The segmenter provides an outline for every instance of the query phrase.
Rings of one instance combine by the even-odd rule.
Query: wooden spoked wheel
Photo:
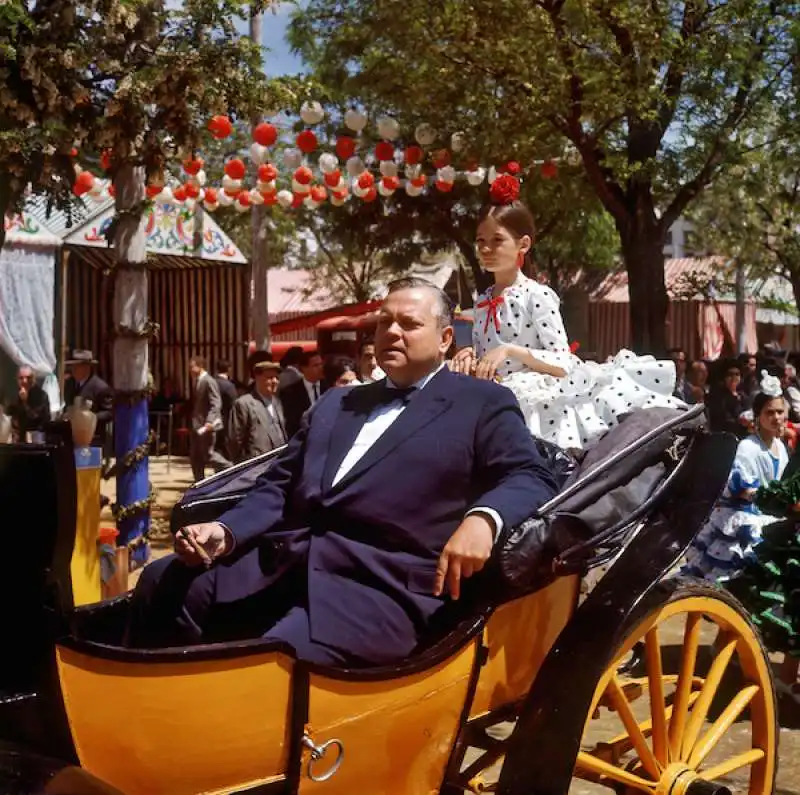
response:
[[[570,794],[646,792],[655,795],[691,795],[695,792],[730,792],[769,795],[775,787],[778,736],[774,688],[769,660],[754,627],[737,601],[721,590],[693,580],[677,578],[658,585],[666,600],[631,628],[599,683],[587,721]]]

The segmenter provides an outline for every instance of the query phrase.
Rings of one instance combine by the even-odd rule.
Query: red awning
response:
[[[377,300],[356,304],[344,305],[330,309],[301,316],[270,324],[270,332],[274,335],[284,334],[302,329],[317,327],[321,322],[331,318],[349,317],[367,314],[376,310],[382,305],[382,300]]]

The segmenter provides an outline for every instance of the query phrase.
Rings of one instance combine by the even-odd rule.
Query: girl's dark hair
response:
[[[326,381],[331,385],[343,375],[347,372],[351,371],[357,374],[356,364],[351,358],[340,356],[327,361],[324,366],[324,376]]]
[[[514,201],[508,204],[498,205],[491,204],[484,207],[479,218],[479,226],[486,218],[491,218],[508,231],[514,238],[518,240],[526,235],[530,237],[532,247],[535,240],[535,222],[532,214],[525,204],[520,201]],[[525,254],[525,264],[529,266],[532,262],[532,248]]]
[[[780,396],[775,396],[766,394],[760,391],[754,398],[752,408],[754,421],[758,418],[767,404],[773,400],[780,399],[784,399]]]

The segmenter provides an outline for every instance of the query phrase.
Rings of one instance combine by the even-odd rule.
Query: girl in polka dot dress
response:
[[[514,201],[508,204],[490,206],[484,213],[478,229],[476,245],[482,266],[494,276],[494,284],[477,300],[473,330],[473,347],[460,351],[454,359],[453,369],[487,379],[496,379],[515,393],[532,434],[568,449],[581,449],[591,445],[624,414],[636,408],[661,407],[682,407],[682,403],[672,397],[676,377],[673,363],[623,350],[612,360],[603,364],[583,362],[571,353],[560,310],[560,300],[552,289],[525,276],[521,270],[528,258],[534,237],[533,217],[522,203]]]

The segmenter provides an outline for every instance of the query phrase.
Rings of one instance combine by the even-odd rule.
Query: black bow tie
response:
[[[393,387],[386,384],[376,393],[376,404],[381,405],[386,405],[400,400],[405,406],[409,402],[413,394],[417,391],[416,387],[401,388]]]

